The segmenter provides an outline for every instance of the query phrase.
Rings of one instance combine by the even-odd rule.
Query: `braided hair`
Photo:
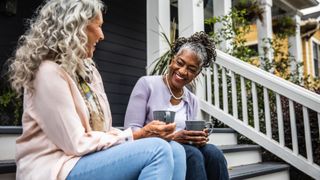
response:
[[[183,37],[179,37],[174,43],[171,48],[171,52],[173,56],[181,52],[181,50],[185,49],[186,48],[191,49],[198,57],[198,58],[201,62],[201,67],[208,67],[215,61],[216,55],[215,46],[213,41],[205,32],[201,31],[202,32],[197,32],[188,38]]]

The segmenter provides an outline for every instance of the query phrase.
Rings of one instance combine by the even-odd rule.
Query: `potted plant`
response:
[[[262,22],[263,22],[263,17],[264,9],[261,7],[260,6],[257,0],[239,0],[235,2],[234,8],[239,11],[243,11],[244,13],[244,18],[251,22],[252,22],[258,19]]]
[[[296,23],[292,18],[285,16],[281,16],[279,17],[274,17],[272,23],[273,33],[281,39],[291,36],[295,35],[296,29]]]

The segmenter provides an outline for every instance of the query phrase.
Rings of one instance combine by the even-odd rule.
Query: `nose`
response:
[[[187,75],[188,71],[187,72],[187,68],[188,67],[184,66],[179,69],[179,73],[182,75]]]
[[[104,34],[102,30],[101,31],[99,37],[99,41],[105,40],[104,39]]]

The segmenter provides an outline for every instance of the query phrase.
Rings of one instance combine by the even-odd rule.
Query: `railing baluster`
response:
[[[220,108],[219,93],[219,78],[218,65],[216,64],[214,64],[214,88],[215,102],[215,106],[219,108]]]
[[[222,83],[223,93],[222,91],[223,95],[223,110],[227,113],[229,113],[228,106],[228,93],[227,84],[226,69],[224,68],[222,68]]]
[[[206,95],[207,103],[208,101],[211,105],[212,103],[212,86],[211,73],[211,69],[209,68],[207,68],[206,73],[206,85],[207,91],[206,89],[207,93],[206,91],[207,97]]]
[[[310,163],[313,163],[312,145],[311,140],[311,135],[309,119],[309,115],[307,107],[303,106],[303,112],[304,126],[305,140],[306,144],[307,158]]]
[[[244,77],[241,76],[240,78],[241,82],[240,80],[241,84],[241,96],[242,108],[243,122],[246,124],[248,124],[248,118],[247,103],[247,99],[246,86],[245,82]]]
[[[299,152],[298,149],[298,143],[297,134],[296,123],[295,112],[294,105],[292,100],[289,100],[289,105],[290,117],[290,121],[292,137],[292,145],[293,151],[297,156]]]
[[[264,111],[265,117],[266,129],[266,133],[267,137],[272,138],[271,123],[270,112],[269,101],[269,97],[268,90],[265,86],[263,89],[264,95],[264,105],[265,113]]]
[[[320,138],[320,113],[318,113],[318,120],[319,134],[319,140]]]
[[[231,79],[232,95],[232,101],[233,115],[237,120],[238,118],[238,111],[237,96],[237,91],[236,82],[235,73],[233,72],[231,72]]]
[[[258,104],[257,93],[256,86],[255,82],[252,81],[252,87],[251,91],[252,89],[252,94],[253,108],[254,124],[254,128],[257,130],[255,131],[260,131],[259,116],[258,111],[258,107],[259,109]]]
[[[284,146],[285,144],[284,138],[284,134],[283,117],[282,112],[281,99],[279,94],[277,92],[276,94],[276,102],[277,114],[278,126],[279,138],[279,142],[281,146]]]

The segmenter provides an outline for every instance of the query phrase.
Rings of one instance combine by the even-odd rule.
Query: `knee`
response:
[[[185,160],[185,151],[182,145],[181,144],[174,141],[171,141],[170,143],[174,156],[180,156],[184,158]]]
[[[224,163],[226,164],[226,160],[224,155],[223,152],[214,145],[212,144],[208,144],[203,147],[202,151],[204,155],[207,160],[209,159],[215,161],[215,162]]]
[[[193,163],[196,162],[203,162],[204,160],[203,154],[202,153],[198,148],[191,146],[190,146],[186,152],[186,154],[188,162],[192,161]]]
[[[158,157],[160,159],[165,159],[164,161],[168,164],[166,165],[173,167],[174,165],[173,154],[172,149],[167,141],[164,140],[160,138],[146,138],[144,139],[148,139],[149,143],[148,146],[146,143],[146,148],[153,148],[154,155]]]

